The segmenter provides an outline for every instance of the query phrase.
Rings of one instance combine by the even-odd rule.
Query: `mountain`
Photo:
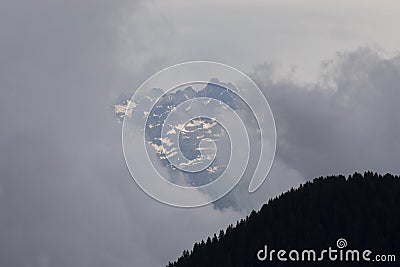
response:
[[[259,212],[253,211],[250,216],[237,222],[236,226],[230,225],[226,230],[214,235],[206,240],[195,244],[191,251],[185,250],[180,258],[175,262],[170,262],[167,267],[262,266],[399,266],[400,258],[400,178],[391,174],[381,175],[367,171],[364,175],[356,173],[347,177],[341,176],[321,177],[268,201]],[[277,256],[279,250],[285,250],[281,254],[283,261],[279,260]],[[336,260],[331,260],[328,256],[336,256]]]
[[[248,167],[245,171],[243,177],[231,194],[226,195],[213,203],[214,207],[218,209],[230,208],[239,211],[251,209],[245,205],[239,206],[236,196],[242,193],[234,194],[239,191],[248,191],[248,185],[240,186],[251,178],[253,173],[256,168],[261,151],[261,132],[255,116],[246,102],[237,95],[233,89],[237,89],[233,84],[220,82],[216,77],[206,83],[200,82],[189,85],[186,84],[170,90],[158,88],[153,88],[146,94],[136,96],[134,101],[126,99],[119,104],[114,106],[117,118],[122,121],[127,114],[130,119],[135,114],[130,121],[135,122],[142,127],[144,121],[145,144],[150,160],[154,162],[153,166],[163,166],[157,170],[165,179],[179,186],[200,187],[208,184],[214,181],[226,171],[231,157],[231,141],[229,133],[220,120],[226,113],[226,109],[234,110],[241,122],[238,126],[245,126],[248,136],[250,151]],[[212,140],[217,149],[214,150],[205,146],[200,147],[201,142]],[[200,116],[204,114],[213,114],[214,117],[206,116]],[[201,191],[206,195],[211,192]],[[192,119],[187,120],[188,113]]]

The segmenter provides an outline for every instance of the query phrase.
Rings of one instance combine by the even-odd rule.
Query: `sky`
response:
[[[157,71],[174,64],[192,60],[212,60],[230,65],[249,75],[261,89],[268,100],[275,118],[277,130],[277,153],[269,176],[257,194],[266,200],[315,177],[333,174],[347,174],[369,170],[399,174],[400,134],[399,101],[400,97],[400,35],[396,26],[400,24],[400,4],[396,1],[298,1],[294,4],[289,1],[163,1],[18,1],[4,0],[0,5],[0,266],[164,266],[198,241],[233,223],[244,215],[232,209],[218,210],[211,205],[194,209],[174,208],[160,203],[147,196],[133,181],[124,161],[121,142],[121,124],[116,120],[113,105],[130,96],[140,84]]]

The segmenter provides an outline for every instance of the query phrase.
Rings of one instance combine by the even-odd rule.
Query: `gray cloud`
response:
[[[121,50],[125,52],[123,57],[134,70],[143,62],[159,63],[157,69],[189,60],[207,60],[221,62],[250,73],[254,66],[265,60],[273,62],[276,70],[276,76],[282,76],[294,66],[298,66],[296,75],[300,80],[313,81],[318,78],[319,60],[330,58],[337,51],[354,50],[360,45],[381,46],[389,53],[396,53],[400,44],[400,37],[393,26],[400,23],[398,12],[400,3],[394,0],[383,0],[379,2],[368,2],[357,0],[334,2],[324,2],[313,0],[287,1],[266,1],[254,0],[222,1],[218,0],[190,1],[174,0],[168,1],[156,0],[151,2],[150,12],[137,17],[129,15],[123,24]],[[137,38],[135,27],[129,26],[135,23],[148,30],[140,36],[148,46],[139,55],[135,45]],[[164,27],[155,26],[160,24]]]
[[[137,188],[130,177],[123,160],[120,141],[121,130],[109,110],[115,96],[125,88],[136,85],[140,72],[149,72],[145,68],[137,72],[128,72],[120,67],[117,52],[119,35],[116,24],[120,22],[123,10],[129,9],[138,12],[144,8],[139,3],[98,1],[84,2],[27,2],[3,1],[0,10],[0,21],[2,37],[0,43],[0,79],[1,83],[0,110],[1,129],[0,134],[1,167],[0,194],[0,265],[9,266],[158,266],[177,256],[183,248],[190,246],[194,240],[205,238],[210,231],[216,231],[238,216],[234,212],[216,213],[211,207],[189,212],[164,206],[148,197]]]
[[[291,167],[299,171],[306,177],[311,178],[316,176],[339,172],[347,174],[356,171],[372,170],[374,171],[399,173],[398,157],[400,153],[400,145],[398,137],[400,132],[399,108],[397,104],[400,94],[399,87],[400,57],[385,58],[373,49],[367,48],[360,48],[352,52],[342,53],[329,62],[325,62],[320,81],[310,84],[300,85],[290,80],[273,83],[270,78],[271,69],[268,65],[259,67],[253,76],[263,87],[266,94],[269,98],[277,121],[278,139],[278,157]]]
[[[124,91],[135,88],[149,75],[170,63],[204,56],[210,50],[205,48],[198,52],[190,43],[205,38],[199,34],[184,46],[194,48],[179,51],[185,31],[180,28],[178,42],[170,40],[176,29],[169,24],[170,17],[156,16],[164,13],[158,8],[155,12],[139,1],[2,1],[0,5],[0,228],[0,266],[159,266],[178,256],[182,249],[190,248],[193,242],[205,237],[232,222],[241,215],[229,210],[218,211],[209,206],[200,209],[186,210],[164,206],[145,195],[131,180],[122,156],[120,138],[121,130],[110,110],[111,106]],[[259,199],[275,195],[309,178],[323,174],[367,169],[398,172],[395,161],[399,151],[399,122],[396,102],[398,95],[399,58],[385,59],[371,50],[365,49],[337,57],[338,63],[330,64],[323,81],[314,85],[300,86],[291,80],[272,82],[269,69],[260,68],[253,77],[264,87],[276,117],[278,132],[278,156],[266,185],[257,192]],[[208,59],[223,60],[231,58],[233,63],[240,62],[231,55],[247,49],[240,45],[224,54],[226,43],[221,41]],[[174,47],[171,53],[162,47],[163,42]],[[136,30],[130,26],[130,15],[134,24],[144,28]],[[189,24],[178,21],[181,26],[185,25],[190,32]],[[141,54],[136,63],[134,57]]]

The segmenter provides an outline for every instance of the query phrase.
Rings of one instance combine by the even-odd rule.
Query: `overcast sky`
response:
[[[115,103],[125,98],[153,73],[173,64],[191,60],[211,60],[231,65],[250,75],[265,93],[274,114],[278,133],[277,155],[269,177],[257,194],[265,195],[265,200],[305,181],[321,175],[371,171],[400,173],[400,122],[398,102],[400,98],[400,33],[400,4],[396,1],[334,1],[296,1],[296,5],[288,1],[171,1],[20,1],[2,0],[0,7],[0,266],[163,266],[197,241],[236,221],[242,215],[230,210],[216,210],[211,206],[194,209],[180,209],[163,205],[144,194],[131,179],[123,158],[121,143],[121,124],[117,122],[112,108]]]

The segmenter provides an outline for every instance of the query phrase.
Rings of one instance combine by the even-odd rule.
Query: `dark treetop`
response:
[[[356,173],[347,178],[343,176],[334,176],[323,178],[318,178],[268,201],[259,212],[252,211],[251,215],[240,221],[235,226],[231,225],[224,231],[194,245],[191,251],[185,250],[180,258],[175,262],[171,262],[166,266],[170,267],[254,266],[400,266],[400,177],[387,174],[383,176],[368,172],[363,175]],[[361,252],[367,249],[372,251],[371,258],[376,254],[395,255],[397,263],[359,262],[333,262],[326,260],[322,262],[279,262],[275,256],[273,261],[266,261],[262,262],[257,259],[257,252],[266,245],[271,249],[285,249],[288,253],[292,250],[313,249],[319,252],[330,247],[337,249],[336,242],[340,237],[348,240],[346,249],[357,249]]]

